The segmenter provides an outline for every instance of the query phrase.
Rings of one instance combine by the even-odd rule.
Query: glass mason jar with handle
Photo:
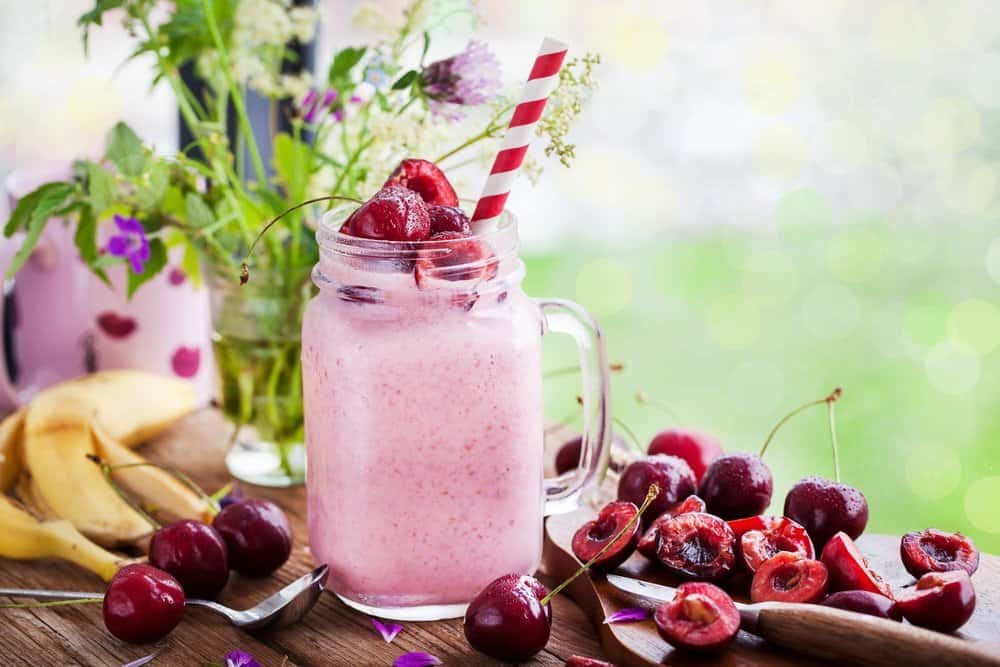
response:
[[[542,517],[575,509],[583,492],[600,480],[609,460],[608,368],[597,323],[579,306],[568,301],[531,299],[520,289],[525,267],[518,255],[517,227],[513,217],[505,213],[495,228],[474,238],[408,243],[364,239],[338,233],[351,209],[329,212],[319,229],[320,260],[312,275],[320,291],[309,304],[303,321],[302,346],[310,548],[317,561],[330,565],[330,588],[349,605],[374,616],[404,620],[426,620],[461,616],[470,600],[488,583],[504,573],[533,573],[542,555]],[[581,466],[557,479],[543,479],[543,413],[541,336],[548,332],[569,334],[578,344],[583,384],[584,422]]]

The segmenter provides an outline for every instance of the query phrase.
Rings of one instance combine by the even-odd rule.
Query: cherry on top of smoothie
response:
[[[404,159],[392,173],[383,187],[394,185],[402,186],[417,193],[429,206],[438,206],[457,207],[459,203],[457,195],[453,187],[441,169],[431,161],[420,159]]]
[[[402,186],[391,185],[381,189],[350,216],[347,222],[348,230],[343,230],[352,235],[365,238],[395,241],[420,241],[428,239],[431,233],[430,217],[425,203],[416,193]]]

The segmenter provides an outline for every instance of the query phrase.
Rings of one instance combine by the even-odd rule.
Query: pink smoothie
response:
[[[543,491],[542,482],[543,415],[539,309],[513,281],[499,291],[483,295],[468,311],[450,298],[418,289],[410,273],[344,276],[348,272],[327,259],[319,269],[335,279],[309,305],[303,324],[303,369],[308,471],[310,548],[316,560],[330,565],[330,587],[343,598],[371,607],[388,608],[466,604],[492,579],[507,572],[533,573],[541,556]],[[341,297],[336,284],[379,284],[384,303],[352,302]]]

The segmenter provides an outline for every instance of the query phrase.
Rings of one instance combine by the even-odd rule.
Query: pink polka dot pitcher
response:
[[[126,299],[126,266],[116,266],[107,272],[114,287],[110,288],[93,275],[80,257],[72,239],[74,232],[70,224],[48,224],[34,253],[14,279],[6,282],[0,323],[3,333],[3,353],[0,357],[0,412],[19,406],[49,385],[99,369],[132,368],[183,378],[193,383],[200,404],[207,403],[214,394],[215,381],[208,296],[205,287],[196,287],[179,268],[180,253],[173,253],[166,269]],[[66,170],[17,171],[8,178],[6,186],[11,211],[19,198],[47,180],[66,178]],[[0,239],[0,273],[5,274],[14,255],[20,247],[24,236]]]

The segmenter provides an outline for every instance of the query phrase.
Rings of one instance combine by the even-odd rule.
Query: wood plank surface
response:
[[[503,665],[472,650],[465,641],[460,620],[425,623],[404,623],[404,631],[389,645],[374,631],[369,617],[351,610],[328,592],[300,625],[254,636],[226,624],[223,619],[202,609],[188,609],[184,621],[170,636],[155,645],[135,646],[116,641],[104,628],[99,604],[37,609],[0,609],[0,666],[9,667],[118,666],[155,652],[154,666],[198,667],[209,662],[221,663],[226,653],[237,648],[251,653],[264,667],[295,666],[389,666],[397,656],[408,651],[425,651],[439,657],[446,665]],[[227,435],[225,422],[217,411],[205,410],[188,417],[160,439],[138,450],[151,460],[172,465],[190,474],[198,483],[213,491],[229,480],[222,461]],[[313,567],[307,540],[304,488],[280,491],[244,486],[247,495],[269,497],[283,507],[292,522],[295,543],[291,559],[271,578],[250,581],[234,574],[219,601],[237,608],[250,606]],[[546,649],[527,665],[562,665],[571,654],[602,656],[600,645],[584,613],[565,595],[553,601],[553,633]],[[0,559],[0,587],[103,590],[103,583],[94,576],[67,563],[55,561],[18,562]]]

